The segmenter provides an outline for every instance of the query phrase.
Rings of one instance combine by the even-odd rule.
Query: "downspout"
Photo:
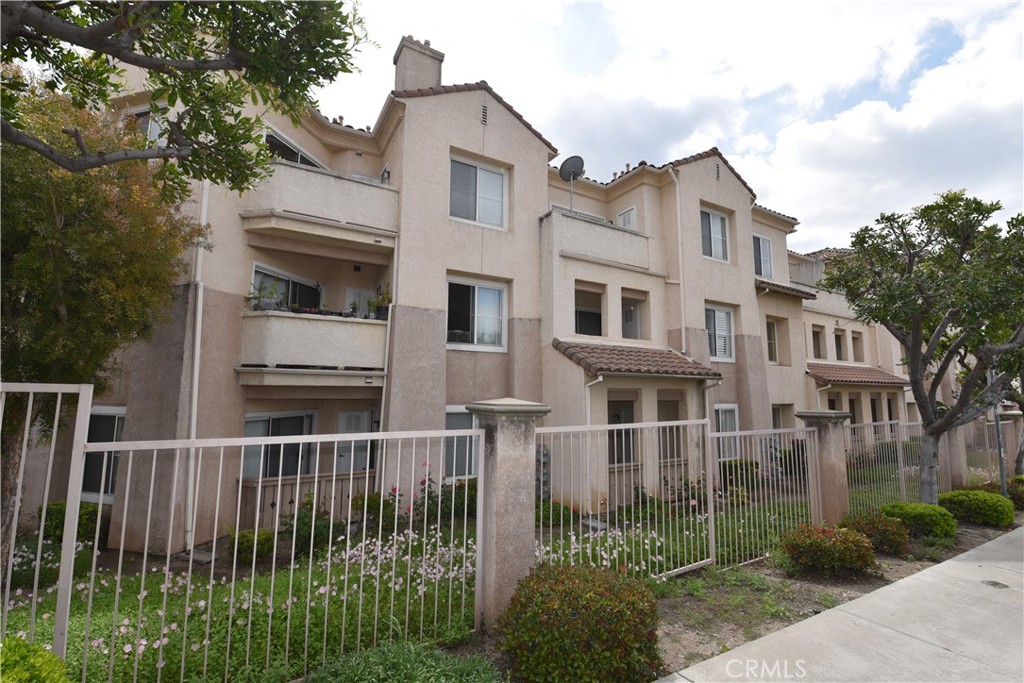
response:
[[[817,408],[819,410],[821,410],[820,400],[821,396],[821,392],[825,391],[833,387],[831,383],[830,383],[816,390]]]
[[[388,307],[388,318],[385,337],[384,362],[380,408],[380,431],[386,431],[385,410],[388,404],[389,393],[390,363],[390,350],[392,342],[394,314],[395,310],[394,298],[398,290],[399,238],[396,234],[393,256],[391,285],[392,301]]]
[[[675,184],[676,194],[677,253],[678,275],[681,345],[681,353],[687,356],[687,340],[685,310],[685,299],[683,281],[683,241],[681,185],[677,175],[677,168],[669,168],[669,173]]]
[[[597,379],[585,384],[585,399],[586,421],[586,425],[590,426],[592,422],[591,415],[591,386],[604,381],[604,375],[598,375]]]
[[[203,322],[204,296],[203,271],[205,244],[196,245],[193,266],[193,286],[195,290],[194,309],[194,320],[190,396],[190,417],[188,439],[196,440],[201,351],[201,341]],[[195,498],[194,480],[195,476],[195,448],[190,446],[188,456],[188,470],[186,484],[186,501],[185,538],[186,552],[192,552],[194,539],[194,530],[193,526]],[[199,223],[206,226],[208,215],[210,180],[203,180],[202,188]]]

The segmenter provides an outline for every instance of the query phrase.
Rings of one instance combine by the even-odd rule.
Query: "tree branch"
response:
[[[18,129],[4,119],[1,123],[2,139],[10,143],[20,145],[38,153],[63,168],[74,173],[82,173],[88,170],[109,164],[133,160],[164,159],[175,159],[187,157],[193,152],[194,146],[190,144],[173,147],[156,147],[144,149],[129,149],[103,153],[90,154],[74,157],[66,154],[46,143]]]
[[[943,357],[942,360],[935,373],[935,379],[928,393],[928,398],[931,403],[935,402],[938,388],[941,383],[941,378],[945,376],[952,363],[956,358],[960,350],[966,343],[967,335],[961,334],[946,352]]]

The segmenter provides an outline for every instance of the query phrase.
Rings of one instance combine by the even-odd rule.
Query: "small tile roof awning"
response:
[[[763,289],[808,300],[816,299],[816,294],[790,285],[784,285],[759,278],[755,278],[755,289]]]
[[[831,384],[880,385],[887,386],[908,386],[910,381],[871,366],[807,362],[807,373],[816,380],[822,383]]]
[[[552,346],[591,375],[635,375],[668,376],[715,379],[722,377],[719,373],[670,348],[658,347],[642,347],[607,344],[591,344],[553,339]]]

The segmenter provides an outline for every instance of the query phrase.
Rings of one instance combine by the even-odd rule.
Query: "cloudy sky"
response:
[[[561,151],[555,165],[570,154],[584,157],[588,177],[609,182],[614,172],[642,160],[657,165],[717,146],[758,194],[758,203],[802,221],[788,246],[797,252],[848,244],[850,231],[873,222],[881,212],[904,211],[931,201],[937,193],[956,187],[1004,205],[999,221],[1022,210],[1024,178],[1024,2],[834,2],[829,0],[773,2],[568,2],[521,0],[506,3],[387,0],[366,0],[360,5],[370,37],[379,47],[365,46],[356,61],[361,73],[346,76],[320,94],[321,111],[358,127],[372,125],[394,81],[393,54],[402,35],[412,35],[444,53],[444,84],[486,81]]]

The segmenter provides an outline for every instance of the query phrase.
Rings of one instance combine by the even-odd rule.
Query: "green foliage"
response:
[[[554,526],[569,526],[581,519],[576,506],[569,506],[552,499],[541,501],[536,503],[535,514],[535,524],[536,528],[546,528]]]
[[[781,539],[781,547],[791,563],[791,570],[797,574],[818,574],[826,576],[845,576],[862,574],[876,567],[871,543],[867,536],[855,530],[824,525],[802,525],[785,533]]]
[[[1011,501],[1015,510],[1024,510],[1024,477],[1019,476],[1007,479],[1007,494]],[[969,488],[984,491],[1001,495],[1002,493],[1002,488],[999,482],[990,482]]]
[[[475,477],[457,479],[449,483],[444,483],[438,486],[428,474],[421,480],[414,507],[416,518],[420,520],[426,519],[431,523],[438,523],[443,525],[468,519],[475,519],[477,508],[477,481]]]
[[[974,490],[956,490],[939,495],[939,505],[946,509],[959,521],[999,527],[1010,526],[1014,520],[1014,507],[1012,502],[998,493]]]
[[[289,514],[284,521],[283,527],[289,547],[294,549],[294,556],[308,555],[311,549],[316,550],[326,545],[330,539],[332,525],[330,516],[325,510],[314,510],[314,498],[313,493],[309,491],[304,497],[294,515]]]
[[[64,662],[56,655],[48,651],[39,643],[30,643],[22,638],[9,636],[0,643],[0,669],[4,683],[62,683],[67,680]]]
[[[382,496],[380,493],[373,492],[366,494],[358,494],[351,499],[351,509],[354,516],[362,518],[364,531],[367,536],[376,536],[381,533],[385,535],[404,528],[406,524],[405,518],[399,512],[396,494]]]
[[[500,683],[502,676],[486,658],[479,656],[456,656],[441,651],[430,645],[419,643],[396,642],[371,649],[349,654],[336,659],[304,679],[306,683]]]
[[[928,536],[952,539],[955,535],[957,525],[956,520],[949,511],[938,505],[908,502],[896,502],[882,506],[881,513],[886,516],[900,519],[906,526],[912,538]]]
[[[651,590],[642,582],[613,571],[578,566],[542,564],[520,581],[509,605],[498,623],[503,636],[499,648],[513,658],[512,677],[525,681],[594,681],[645,682],[656,678],[662,665],[657,648],[657,609]]]
[[[879,513],[866,513],[847,517],[840,526],[864,534],[870,541],[874,551],[888,555],[900,557],[906,554],[909,543],[909,532],[906,526],[900,519],[883,515]]]
[[[719,463],[723,493],[728,493],[733,486],[740,486],[748,490],[755,487],[760,478],[759,465],[757,461],[741,459],[724,460]]]
[[[233,530],[229,532],[232,550],[237,546],[237,561],[241,566],[252,564],[254,553],[258,560],[274,551],[275,532],[271,529],[261,529],[257,532],[254,528],[240,531]]]
[[[268,109],[287,115],[297,124],[299,115],[315,103],[311,91],[352,70],[353,53],[365,38],[356,8],[337,2],[151,3],[137,2],[97,3],[73,1],[54,4],[25,3],[5,14],[3,65],[34,61],[46,70],[45,89],[65,96],[78,111],[103,109],[120,92],[124,63],[141,68],[146,78],[150,116],[158,122],[167,139],[163,148],[139,139],[129,157],[175,159],[177,163],[164,163],[159,175],[179,197],[188,190],[185,178],[205,179],[241,192],[267,175],[269,155],[263,142],[263,126],[258,113]],[[58,129],[45,136],[25,125],[29,84],[23,76],[4,71],[2,118],[37,141],[67,155],[61,166],[77,170],[109,164],[120,158],[110,153],[127,147],[92,144],[79,151],[71,137]]]
[[[786,477],[803,477],[807,469],[806,444],[803,439],[799,439],[793,441],[790,447],[780,449],[779,454],[780,454],[779,463],[782,470],[782,474]]]
[[[60,543],[63,539],[64,528],[66,513],[66,500],[55,500],[47,504],[45,525],[43,530],[45,540],[54,543]],[[77,541],[90,543],[94,541],[99,512],[99,507],[96,503],[80,502],[77,530]],[[42,520],[42,507],[40,506],[36,512]]]

